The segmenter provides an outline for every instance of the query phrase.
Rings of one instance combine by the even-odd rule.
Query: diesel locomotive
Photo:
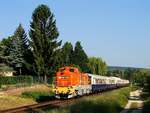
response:
[[[81,96],[87,94],[98,92],[109,89],[117,88],[126,86],[130,83],[128,82],[130,81],[126,80],[116,77],[109,77],[97,75],[90,74],[86,73],[82,73],[75,67],[66,66],[61,68],[60,68],[57,73],[56,73],[54,82],[54,86],[53,90],[55,94],[55,97],[59,99],[62,98],[70,98],[78,96]]]

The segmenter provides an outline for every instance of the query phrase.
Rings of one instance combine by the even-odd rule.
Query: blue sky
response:
[[[150,66],[150,54],[149,50],[150,46],[150,0],[4,0],[0,2],[0,39],[12,35],[19,23],[21,22],[27,33],[29,31],[29,27],[33,10],[40,4],[47,4],[51,10],[54,14],[56,19],[58,29],[60,33],[59,39],[64,41],[71,41],[74,45],[76,41],[80,41],[88,56],[92,56],[101,57],[106,61],[108,65],[123,66],[146,67]]]

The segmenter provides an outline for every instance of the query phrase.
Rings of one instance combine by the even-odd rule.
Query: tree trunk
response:
[[[19,73],[21,76],[22,73],[21,68],[19,68]]]
[[[48,76],[44,75],[44,82],[47,83],[47,77]]]

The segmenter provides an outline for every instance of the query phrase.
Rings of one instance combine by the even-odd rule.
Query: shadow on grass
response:
[[[56,98],[53,96],[39,96],[36,100],[38,103],[47,101],[54,100]]]
[[[79,103],[75,105],[72,105],[70,108],[70,113],[117,113],[117,111],[121,111],[123,108],[120,107],[119,103],[113,102],[95,102],[89,101],[85,101],[80,103]]]
[[[50,100],[54,100],[54,94],[53,94],[49,92],[35,91],[31,92],[31,91],[27,92],[23,92],[22,94],[22,97],[27,98],[31,98],[35,100],[35,101],[39,103],[40,102],[49,101]]]
[[[47,113],[119,113],[123,108],[120,107],[119,103],[113,102],[112,101],[108,102],[104,101],[105,102],[98,101],[100,102],[87,101],[83,100],[85,101],[75,103],[75,104],[64,107],[56,108],[58,109],[53,109],[52,107],[48,107],[42,110],[45,111]]]
[[[132,113],[134,111],[135,112],[136,111],[138,113],[143,113],[142,110],[142,108],[133,108],[129,109],[125,109],[121,112],[119,113]],[[149,113],[149,112],[148,111],[148,113]]]

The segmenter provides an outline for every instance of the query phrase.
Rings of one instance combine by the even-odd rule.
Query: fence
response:
[[[0,77],[0,89],[2,90],[6,90],[14,88],[24,87],[29,86],[36,84],[42,84],[46,82],[44,81],[43,77],[32,76],[26,75],[21,75],[19,76],[5,77]],[[47,84],[52,84],[53,82],[53,77],[48,77],[47,80]]]

